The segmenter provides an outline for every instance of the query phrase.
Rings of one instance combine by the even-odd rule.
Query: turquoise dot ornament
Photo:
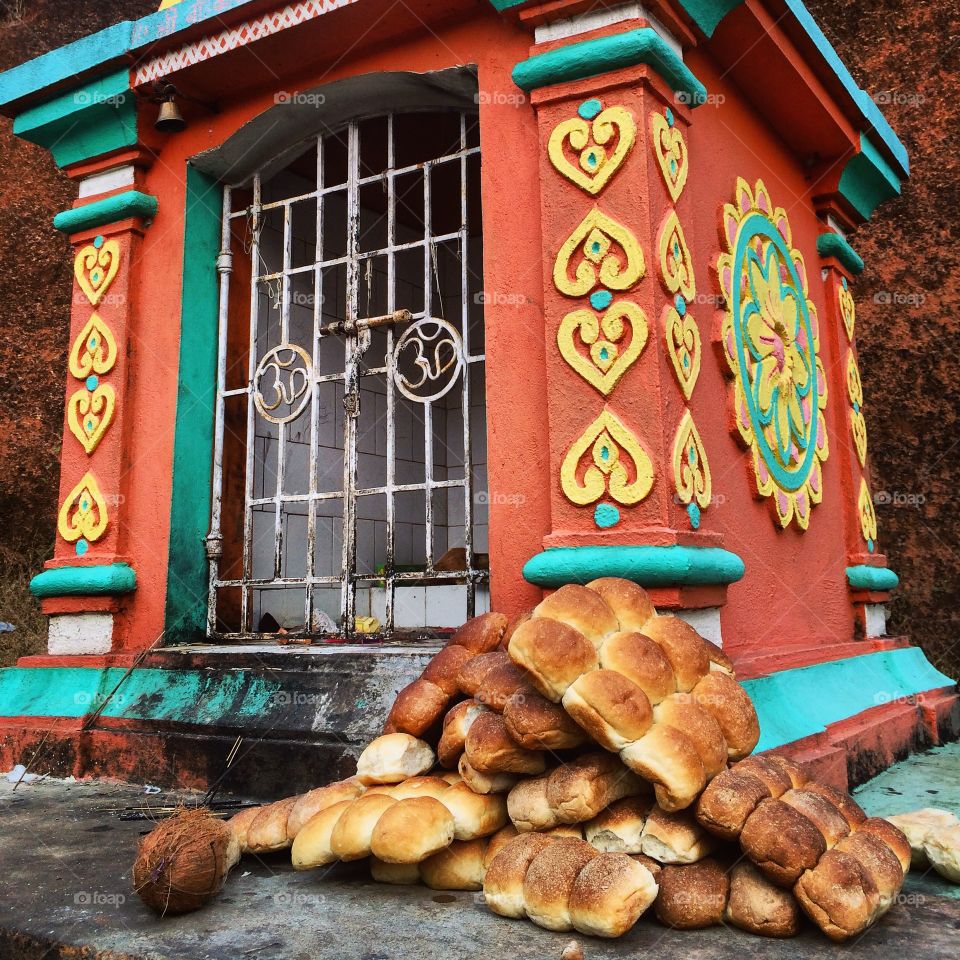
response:
[[[601,503],[596,506],[594,513],[594,520],[597,527],[603,529],[609,528],[614,526],[620,521],[620,513],[618,509],[615,505],[608,503]]]

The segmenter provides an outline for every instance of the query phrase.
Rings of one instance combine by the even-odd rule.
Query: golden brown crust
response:
[[[448,641],[448,645],[455,645],[462,646],[475,655],[484,653],[494,650],[499,646],[508,624],[507,616],[497,613],[487,613],[471,619],[458,629]]]
[[[878,916],[891,907],[904,882],[904,872],[900,862],[893,850],[879,837],[867,831],[856,831],[839,840],[834,849],[852,856],[858,861],[876,885],[879,897]]]
[[[769,753],[764,756],[768,761],[783,772],[790,781],[792,788],[801,788],[805,786],[809,779],[808,775],[802,766],[786,757],[778,754]]]
[[[385,727],[394,732],[406,733],[420,738],[442,719],[449,703],[450,698],[441,687],[431,681],[420,678],[408,685],[399,692],[391,709]]]
[[[410,778],[394,786],[390,790],[389,795],[398,800],[420,796],[430,796],[438,799],[450,789],[450,784],[440,777],[425,775]]]
[[[466,841],[489,836],[504,827],[508,821],[506,797],[499,795],[483,795],[474,793],[466,782],[447,787],[449,788],[437,797],[452,814],[455,822],[455,840]]]
[[[911,859],[911,848],[906,836],[898,827],[886,820],[879,818],[869,817],[860,823],[857,829],[874,835],[884,842],[892,851],[899,861],[905,875],[909,870]]]
[[[426,886],[435,890],[449,890],[478,891],[482,889],[484,876],[484,859],[487,843],[483,838],[466,841],[455,841],[448,847],[422,861],[419,865],[420,877]]]
[[[585,935],[608,937],[619,937],[628,931],[656,898],[659,889],[651,871],[625,854],[609,853],[595,857],[583,866],[574,880],[568,903],[570,916],[574,929]]]
[[[466,738],[465,753],[468,762],[473,769],[482,774],[510,773],[515,774],[539,774],[545,769],[545,758],[542,752],[525,750],[510,738],[506,725],[501,716],[492,712],[486,712],[477,717],[471,725]]]
[[[730,870],[730,890],[725,916],[728,921],[738,928],[757,935],[773,937],[791,937],[799,934],[801,913],[798,903],[792,893],[773,884],[751,863],[742,860]]]
[[[667,725],[655,724],[645,736],[622,750],[620,756],[628,767],[645,779],[653,783],[658,804],[665,810],[672,811],[686,808],[692,804],[706,784],[706,776],[702,761],[692,741],[681,731]]]
[[[653,722],[653,714],[650,703],[642,689],[617,672],[601,669],[584,674],[567,689],[562,700],[563,708],[590,737],[607,750],[617,751],[646,734]]]
[[[318,812],[344,800],[354,800],[365,791],[365,786],[354,777],[312,790],[298,798],[287,819],[287,837],[292,841],[303,826]]]
[[[523,884],[523,897],[527,915],[534,923],[547,929],[562,931],[573,929],[570,913],[570,898],[576,877],[586,864],[600,854],[585,841],[571,838],[561,838],[555,840],[546,847],[530,862]]]
[[[514,694],[505,704],[503,714],[509,735],[521,746],[530,750],[559,750],[573,748],[587,742],[587,736],[560,705],[553,703],[531,688]]]
[[[659,883],[659,877],[663,868],[661,864],[649,857],[643,854],[629,854],[631,858],[646,868],[651,874],[656,882]]]
[[[469,763],[465,754],[459,759],[458,770],[463,779],[475,793],[482,794],[506,793],[516,784],[518,777],[513,774],[486,774],[477,772]]]
[[[775,762],[773,755],[765,754],[761,756],[751,756],[737,763],[732,769],[742,773],[749,773],[763,782],[767,786],[771,798],[779,798],[784,793],[795,786],[792,778],[782,764]]]
[[[490,836],[484,854],[484,861],[483,865],[485,870],[489,865],[497,854],[513,839],[519,835],[519,830],[511,823],[509,823]]]
[[[249,848],[248,843],[248,835],[250,826],[262,810],[264,806],[255,806],[246,808],[237,813],[227,821],[237,840],[241,852],[248,852]]]
[[[793,891],[804,912],[833,941],[842,942],[862,932],[871,923],[879,908],[879,895],[876,885],[855,857],[837,850],[830,850],[825,853],[814,869],[806,870],[795,884]]]
[[[554,838],[538,833],[522,833],[504,845],[494,858],[488,862],[484,882],[484,898],[488,907],[495,913],[505,917],[520,918],[526,916],[523,892],[524,879],[533,860],[550,844],[556,842]]]
[[[287,836],[287,825],[290,813],[300,798],[296,796],[274,802],[262,808],[259,814],[250,823],[247,834],[247,849],[253,853],[263,853],[272,852],[288,848],[293,840]]]
[[[487,711],[487,707],[475,700],[470,699],[455,705],[446,714],[443,724],[443,731],[437,747],[437,756],[441,765],[448,769],[455,769],[464,750],[467,734],[472,723],[478,716]]]
[[[676,678],[677,690],[681,692],[689,692],[709,671],[709,660],[705,644],[697,632],[684,621],[674,616],[657,616],[647,621],[644,627],[643,633],[660,645],[671,664]]]
[[[736,761],[748,756],[757,745],[760,734],[758,715],[749,696],[744,689],[734,678],[723,673],[711,672],[697,683],[692,692],[692,696],[699,705],[710,713],[719,725],[726,742],[728,756],[731,761]]]
[[[857,828],[867,817],[863,810],[850,795],[846,793],[829,786],[810,781],[802,789],[819,794],[828,800],[838,808],[852,830]]]
[[[535,607],[530,607],[521,613],[511,621],[500,642],[500,649],[505,650],[508,648],[510,639],[515,631],[520,625],[533,617]]]
[[[775,883],[785,887],[792,886],[805,870],[813,869],[827,849],[823,834],[804,814],[781,799],[769,799],[761,802],[756,811],[748,818],[740,835],[742,851]]]
[[[590,753],[556,769],[550,774],[547,784],[547,800],[558,820],[563,823],[581,823],[592,819],[602,810],[617,800],[646,792],[642,781],[621,763],[615,755],[604,753]]]
[[[292,867],[296,870],[305,870],[335,862],[338,858],[332,849],[332,833],[343,813],[352,806],[354,801],[345,800],[328,807],[314,815],[300,830],[293,842],[291,852]]]
[[[447,645],[435,654],[421,673],[421,679],[435,683],[449,697],[455,696],[458,691],[457,678],[460,671],[472,658],[473,654],[465,647],[457,645]]]
[[[769,788],[762,780],[745,770],[736,768],[723,771],[709,783],[697,801],[696,814],[699,823],[711,833],[723,839],[734,840],[738,838],[747,819],[762,801],[770,798]]]
[[[677,693],[667,698],[654,708],[653,717],[655,722],[665,724],[683,732],[693,744],[703,765],[705,774],[708,781],[727,767],[727,745],[720,726],[709,711],[698,705],[689,694]]]
[[[474,656],[463,665],[458,673],[456,680],[459,692],[474,699],[476,692],[480,689],[484,676],[496,666],[511,662],[508,655],[502,650],[494,651]]]
[[[617,617],[619,631],[641,631],[644,623],[657,614],[654,606],[645,590],[636,583],[622,578],[606,577],[591,581],[586,586],[600,595]]]
[[[803,789],[789,791],[782,796],[781,800],[795,808],[810,820],[820,831],[824,838],[827,848],[832,847],[850,832],[850,827],[838,808],[829,800],[820,794]]]
[[[654,805],[651,796],[637,796],[622,799],[613,803],[594,818],[584,825],[584,838],[600,851],[631,854],[640,854],[642,850],[642,834],[647,817]]]
[[[424,773],[434,765],[435,755],[429,744],[409,734],[397,732],[383,735],[368,744],[359,757],[357,765],[357,776],[360,781],[368,785],[379,784],[393,784]]]
[[[560,821],[547,796],[547,789],[550,773],[522,780],[512,788],[507,796],[507,808],[510,819],[520,832],[549,830],[559,825]]]
[[[676,678],[669,660],[660,645],[641,633],[635,632],[618,632],[605,640],[599,651],[599,665],[604,669],[614,670],[630,680],[643,690],[652,704],[657,704],[677,690]]]
[[[705,638],[701,638],[705,646],[710,664],[710,672],[727,676],[731,678],[735,678],[735,666],[731,658],[717,645]]]
[[[513,696],[527,692],[535,692],[526,671],[515,665],[504,651],[500,651],[507,661],[494,666],[485,673],[474,698],[496,712],[503,713],[506,704]]]
[[[381,861],[374,857],[370,857],[371,878],[376,882],[393,885],[414,885],[419,884],[421,880],[419,864],[392,864]]]
[[[352,803],[339,818],[333,828],[330,837],[330,849],[337,859],[349,861],[363,858],[370,855],[372,834],[375,827],[381,816],[391,807],[398,803],[395,799],[384,794],[372,794],[368,793]]]
[[[370,852],[380,860],[390,863],[419,863],[451,844],[455,833],[455,823],[453,815],[442,802],[432,797],[417,797],[398,801],[386,809],[377,821],[373,829],[370,842]]]
[[[541,694],[553,702],[559,702],[567,688],[582,674],[598,667],[597,653],[590,641],[572,627],[555,620],[536,617],[519,626],[511,638],[508,651],[512,661],[527,671],[533,684]]]
[[[698,823],[690,810],[668,812],[655,805],[648,814],[641,836],[641,852],[661,863],[674,865],[695,863],[704,858],[716,848],[716,841]]]
[[[606,637],[619,630],[619,623],[613,611],[597,592],[577,584],[569,584],[561,587],[545,599],[535,608],[534,617],[547,618],[565,623],[579,631],[596,649]]]
[[[682,866],[665,866],[659,877],[659,893],[654,906],[656,917],[664,925],[677,929],[699,929],[722,923],[729,895],[729,878],[719,863],[709,858],[696,863]]]

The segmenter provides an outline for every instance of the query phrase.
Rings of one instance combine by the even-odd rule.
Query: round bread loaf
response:
[[[642,632],[661,646],[674,671],[678,692],[690,692],[702,678],[708,674],[710,662],[704,642],[697,632],[684,621],[674,616],[658,616],[646,621]]]
[[[790,768],[776,761],[774,755],[766,754],[762,756],[751,756],[738,763],[733,769],[739,772],[749,773],[761,780],[767,788],[770,797],[775,799],[780,797],[788,790],[800,785],[794,782],[795,778]]]
[[[738,767],[722,771],[707,785],[696,804],[696,816],[699,824],[716,836],[728,840],[737,840],[747,819],[762,801],[770,798],[770,791],[766,784],[756,776]]]
[[[869,833],[875,836],[886,844],[898,859],[905,875],[909,870],[912,854],[910,844],[903,832],[896,826],[888,821],[880,818],[870,817],[858,825],[858,831]]]
[[[448,711],[443,722],[443,731],[437,747],[437,756],[441,765],[450,769],[456,768],[465,747],[466,737],[472,723],[480,714],[487,711],[487,707],[475,700],[471,699],[457,704]]]
[[[421,677],[405,687],[397,695],[384,727],[384,733],[406,733],[419,738],[441,721],[451,699],[440,686]]]
[[[574,883],[579,873],[588,862],[601,855],[584,840],[569,838],[556,839],[540,852],[530,864],[523,882],[523,899],[527,917],[537,925],[554,931],[564,931],[572,929],[572,920],[570,912],[570,899]]]
[[[729,894],[729,879],[722,866],[710,857],[694,864],[679,866],[664,866],[658,880],[659,892],[654,907],[657,919],[665,925],[677,929],[698,929],[722,924]]]
[[[448,642],[448,645],[462,646],[474,655],[485,653],[496,649],[500,644],[508,624],[507,618],[502,614],[490,612],[473,618],[457,629]]]
[[[525,750],[510,738],[503,718],[496,713],[487,712],[477,717],[471,725],[466,738],[465,753],[468,762],[475,771],[487,774],[505,773],[518,774],[536,774],[545,770],[545,761],[543,752]]]
[[[686,808],[692,804],[706,784],[706,776],[702,761],[693,743],[685,733],[667,725],[655,724],[644,737],[623,749],[620,754],[622,761],[633,771],[653,783],[657,802],[665,810],[672,811]]]
[[[813,869],[827,849],[823,834],[804,814],[781,799],[763,800],[746,822],[740,836],[740,842],[744,853],[777,885],[791,887],[805,870]]]
[[[430,775],[410,778],[392,787],[389,795],[398,800],[421,796],[429,796],[439,799],[449,791],[450,785],[447,781],[439,777]]]
[[[449,697],[455,696],[458,692],[458,675],[461,669],[473,658],[473,654],[465,647],[453,644],[449,644],[436,653],[421,673],[420,679],[434,683]]]
[[[597,856],[585,864],[576,876],[569,896],[569,914],[574,929],[583,934],[611,938],[620,936],[630,930],[639,918],[656,899],[659,887],[650,871],[627,855],[618,853],[605,853]]]
[[[454,817],[455,825],[455,839],[459,841],[467,841],[489,836],[504,827],[508,821],[506,798],[502,795],[483,795],[474,793],[465,781],[448,788],[438,799],[443,803]]]
[[[638,796],[624,798],[613,803],[592,820],[584,824],[584,838],[600,852],[632,854],[640,854],[642,849],[642,834],[646,819],[653,805],[652,799],[646,796]]]
[[[484,774],[475,770],[468,761],[465,754],[460,759],[458,766],[458,771],[473,792],[484,795],[491,794],[506,793],[517,783],[518,777],[513,774],[502,773],[490,774]]]
[[[534,610],[534,617],[551,619],[565,623],[575,629],[597,648],[606,637],[616,632],[620,629],[617,617],[598,592],[577,584],[568,584],[561,587],[542,601]]]
[[[345,780],[312,790],[298,798],[291,811],[287,820],[287,838],[292,841],[308,820],[324,809],[342,801],[355,799],[366,790],[358,778],[353,777]]]
[[[560,705],[553,703],[532,689],[526,689],[516,693],[504,704],[503,717],[509,736],[527,750],[562,750],[577,747],[587,742],[587,736]]]
[[[647,620],[656,615],[656,610],[646,591],[636,583],[622,578],[607,577],[594,580],[585,586],[599,594],[617,617],[619,631],[641,631]]]
[[[805,914],[833,941],[843,942],[865,930],[879,910],[879,895],[876,885],[866,870],[854,856],[837,850],[828,850],[820,859],[815,868],[804,871],[792,889]]]
[[[699,681],[692,691],[692,695],[697,704],[710,713],[719,725],[726,744],[728,756],[731,761],[736,761],[748,756],[758,744],[760,733],[758,716],[752,702],[743,687],[732,677],[720,672],[712,672]]]
[[[547,782],[547,800],[557,819],[562,823],[581,823],[592,819],[601,811],[617,800],[646,792],[643,783],[613,755],[606,753],[590,753],[555,769],[550,775]]]
[[[506,651],[498,651],[507,661],[496,665],[485,673],[475,694],[474,698],[498,713],[502,713],[507,703],[514,695],[533,690],[527,673],[511,661]]]
[[[370,844],[370,852],[379,859],[391,863],[418,863],[450,845],[455,836],[455,822],[453,816],[443,803],[432,797],[421,797],[398,801],[384,811],[373,829]]]
[[[475,656],[462,666],[457,677],[457,685],[459,692],[474,699],[476,693],[480,690],[484,676],[496,666],[511,662],[505,651],[497,650]]]
[[[709,662],[709,668],[712,673],[717,673],[727,676],[731,678],[735,678],[735,666],[731,658],[717,645],[705,638],[701,638],[706,648]]]
[[[863,831],[856,831],[838,840],[834,849],[853,856],[867,872],[877,887],[879,899],[877,916],[884,913],[892,906],[904,882],[904,873],[900,863],[893,851],[876,835]]]
[[[651,703],[655,705],[677,691],[677,684],[673,669],[667,656],[659,645],[641,633],[633,632],[618,632],[605,640],[599,649],[599,663],[601,668],[615,671],[630,680],[644,691]]]
[[[264,806],[254,806],[243,809],[228,820],[228,824],[236,839],[242,853],[249,852],[248,835],[250,826],[262,810]]]
[[[764,758],[771,764],[782,772],[789,779],[791,787],[797,789],[804,787],[809,779],[806,773],[800,765],[786,757],[776,754],[767,754]]]
[[[487,842],[481,838],[467,841],[454,840],[450,846],[427,858],[418,866],[422,882],[428,887],[435,890],[449,890],[478,891],[482,889],[485,871],[484,866],[484,858]]]
[[[956,815],[945,810],[934,808],[925,808],[902,814],[892,815],[885,818],[903,832],[911,848],[911,867],[915,869],[929,866],[929,861],[924,844],[928,837],[935,831],[951,828],[960,825],[960,821]],[[230,821],[231,825],[242,815],[238,814]],[[865,813],[859,823],[866,819]],[[812,784],[809,788],[814,789]]]
[[[399,864],[387,863],[371,856],[370,860],[371,876],[375,882],[394,885],[415,885],[421,883],[420,864]]]
[[[545,618],[535,617],[519,626],[510,639],[508,652],[514,663],[526,670],[532,683],[541,694],[553,702],[559,702],[569,686],[581,675],[598,667],[597,653],[592,644],[579,631],[565,623]]]
[[[727,766],[727,745],[720,726],[710,713],[694,701],[689,694],[677,693],[668,697],[653,709],[653,718],[656,723],[669,726],[683,732],[690,740],[697,752],[703,765],[708,782]]]
[[[655,805],[647,816],[641,837],[641,848],[640,852],[663,864],[675,865],[695,863],[703,859],[715,848],[716,844],[711,837],[696,821],[691,811],[666,812]]]
[[[930,830],[924,842],[924,849],[930,864],[937,873],[945,879],[955,884],[960,884],[960,825],[936,827]]]
[[[304,870],[333,863],[338,859],[332,848],[332,833],[341,816],[355,801],[345,800],[326,808],[314,815],[298,832],[293,842],[291,852],[292,865],[295,870]]]
[[[648,699],[642,689],[617,672],[601,669],[584,674],[569,687],[562,698],[563,708],[598,744],[608,750],[616,752],[642,737],[649,729],[653,721],[653,713]]]
[[[406,733],[394,733],[381,736],[370,743],[360,755],[357,765],[357,778],[366,785],[383,784],[395,784],[411,777],[425,773],[433,767],[435,760],[435,754],[429,744]]]
[[[832,803],[841,813],[851,830],[855,829],[867,819],[866,815],[862,809],[849,794],[826,785],[810,781],[802,788],[809,792],[818,794]]]
[[[493,859],[488,862],[483,884],[484,900],[491,911],[503,917],[520,918],[526,916],[524,896],[524,881],[531,862],[549,845],[557,841],[546,835],[538,833],[523,833],[506,843]]]
[[[547,797],[547,787],[550,774],[544,774],[537,777],[522,780],[511,789],[507,797],[507,807],[510,820],[520,832],[549,830],[561,823]]]
[[[758,935],[772,937],[791,937],[799,933],[801,912],[795,897],[788,891],[775,886],[751,863],[742,860],[730,870],[730,883],[729,898],[725,915],[727,921],[739,929]]]
[[[838,808],[829,800],[820,794],[804,789],[795,789],[787,792],[780,799],[799,811],[819,829],[824,838],[827,848],[835,846],[838,841],[850,832],[850,827]]]
[[[251,820],[247,833],[247,850],[252,853],[262,854],[286,849],[292,844],[287,832],[288,817],[300,798],[296,796],[274,802],[262,808],[257,816]]]
[[[519,835],[517,828],[511,823],[509,823],[489,837],[484,853],[484,861],[483,865],[485,870],[493,859],[507,843]]]
[[[368,793],[352,802],[339,818],[333,828],[330,837],[330,848],[335,858],[344,861],[361,859],[370,855],[372,835],[375,827],[383,814],[399,802],[393,798],[382,794],[372,794]]]

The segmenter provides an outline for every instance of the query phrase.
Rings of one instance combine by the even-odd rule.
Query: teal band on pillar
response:
[[[707,94],[705,86],[699,81],[673,49],[652,28],[641,28],[622,33],[573,43],[532,57],[515,65],[512,75],[515,83],[522,89],[529,91],[545,86],[588,77],[639,64],[648,64],[658,72],[677,94],[679,101],[694,107],[706,102]]]
[[[864,262],[843,236],[834,232],[828,232],[819,235],[817,239],[817,251],[823,257],[834,257],[852,274],[857,275],[861,273],[865,267]]]
[[[863,565],[859,565],[846,568],[846,575],[850,589],[883,592],[895,589],[899,583],[899,579],[896,573],[888,568]]]
[[[621,577],[648,587],[720,585],[736,582],[744,576],[745,568],[742,559],[730,551],[713,547],[674,546],[594,546],[550,548],[531,558],[523,568],[523,575],[529,583],[551,588],[571,583],[583,584],[600,577]]]
[[[69,234],[131,218],[139,218],[143,220],[153,220],[159,207],[157,197],[137,191],[126,191],[89,204],[61,212],[54,217],[53,224],[56,229]]]
[[[43,599],[58,597],[119,595],[133,592],[136,588],[136,574],[133,568],[125,563],[115,563],[108,565],[99,565],[52,568],[37,575],[30,581],[30,589],[34,596]]]

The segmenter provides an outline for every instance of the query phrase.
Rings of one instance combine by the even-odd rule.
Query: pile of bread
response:
[[[458,630],[417,679],[398,694],[382,735],[361,753],[356,777],[235,816],[231,822],[243,851],[263,853],[290,847],[294,868],[311,869],[342,861],[368,859],[374,880],[397,884],[423,883],[435,889],[482,890],[489,909],[505,917],[525,917],[546,928],[609,937],[624,934],[652,904],[659,921],[681,929],[728,922],[752,933],[793,936],[804,912],[830,937],[840,941],[861,932],[894,902],[910,860],[910,845],[896,826],[867,817],[850,797],[808,781],[798,766],[779,756],[749,757],[760,736],[756,713],[725,654],[676,616],[658,616],[644,590],[629,581],[605,578],[583,586],[563,586],[511,625],[499,613],[477,617]]]

